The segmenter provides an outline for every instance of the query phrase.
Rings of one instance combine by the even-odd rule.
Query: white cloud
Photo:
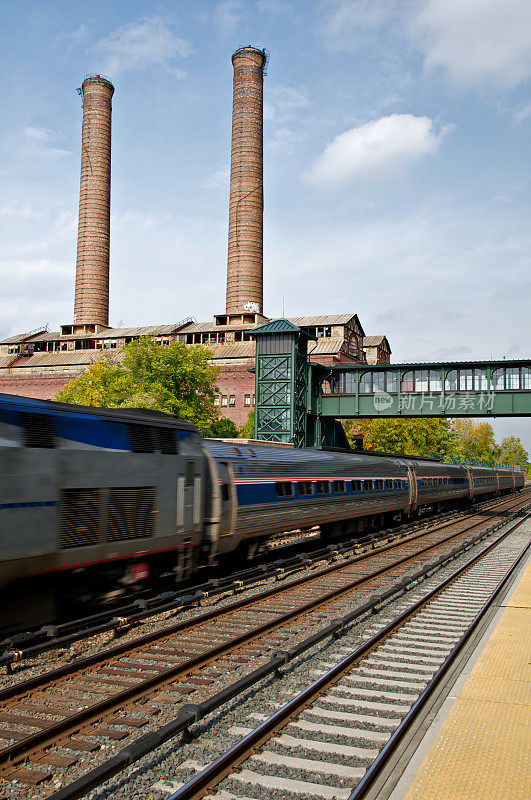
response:
[[[225,0],[217,5],[215,11],[215,20],[223,36],[228,37],[233,35],[240,21],[244,15],[243,4],[240,0]]]
[[[523,122],[527,118],[531,117],[531,103],[528,103],[523,107],[516,112],[514,116],[516,122],[519,123]]]
[[[502,86],[515,86],[531,75],[531,3],[527,0],[428,0],[413,19],[413,30],[420,38],[425,55],[425,65],[428,69],[443,68],[455,82],[467,84],[478,84],[487,82]]]
[[[175,35],[166,25],[160,17],[155,16],[124,25],[116,30],[107,37],[99,41],[93,48],[94,52],[106,59],[103,66],[103,71],[113,76],[120,72],[131,70],[148,68],[154,66],[163,67],[175,75],[175,69],[170,62],[176,57],[186,57],[193,51],[189,42]]]
[[[42,127],[26,126],[22,132],[22,146],[25,156],[31,156],[53,158],[59,158],[65,156],[70,155],[70,151],[62,148],[56,147],[53,143],[57,136],[54,132]]]
[[[332,3],[333,11],[321,29],[328,49],[333,52],[345,51],[354,52],[366,45],[366,38],[369,33],[376,32],[386,25],[395,15],[396,4],[395,0],[337,0]]]
[[[342,133],[326,146],[323,152],[305,173],[304,177],[307,182],[321,188],[335,188],[360,179],[379,177],[394,177],[402,172],[418,159],[436,152],[446,130],[436,133],[432,119],[424,116],[418,117],[407,114],[393,114],[364,124]]]
[[[267,99],[264,104],[264,117],[283,124],[296,118],[299,110],[309,106],[309,101],[306,93],[292,87],[279,85],[268,88],[267,93]]]

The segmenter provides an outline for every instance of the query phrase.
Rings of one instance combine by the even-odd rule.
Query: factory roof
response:
[[[379,346],[386,341],[390,351],[389,343],[385,335],[376,335],[374,336],[365,336],[363,340],[363,346]]]
[[[350,313],[348,314],[338,314],[315,316],[309,316],[289,318],[289,321],[300,327],[335,325],[345,325],[350,321],[354,319],[363,333],[363,330],[357,314]]]
[[[36,338],[36,334],[43,334],[47,331],[44,327],[43,329],[39,330],[34,330],[26,333],[18,334],[0,341],[0,344],[14,344],[19,343]]]
[[[56,366],[87,365],[106,354],[110,351],[92,350],[78,350],[76,351],[63,351],[40,353],[36,353],[29,357],[21,359],[12,365],[14,369],[23,368],[28,369],[35,369]]]

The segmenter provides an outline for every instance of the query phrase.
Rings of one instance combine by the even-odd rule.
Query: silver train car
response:
[[[414,517],[422,508],[442,509],[523,488],[525,477],[521,469],[462,466],[429,460],[321,450],[296,450],[291,448],[202,439],[194,426],[167,414],[137,410],[96,409],[0,394],[0,602],[9,625],[36,624],[53,619],[59,606],[99,600],[164,575],[180,580],[232,553],[236,568],[254,554],[262,541],[284,531],[320,525],[323,537],[363,531]]]

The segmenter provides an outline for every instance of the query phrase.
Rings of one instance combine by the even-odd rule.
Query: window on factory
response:
[[[218,396],[217,395],[214,399],[214,404],[215,406],[219,406],[220,404],[220,397]]]
[[[372,491],[373,489],[373,480],[369,479],[364,481],[364,487],[365,491]]]
[[[169,346],[169,341],[170,340],[166,339],[162,341],[163,346]]]
[[[294,494],[293,483],[285,481],[283,482],[275,482],[275,488],[277,497],[284,497],[293,496]]]
[[[225,342],[225,334],[224,332],[220,332],[219,334],[218,332],[218,343],[220,343],[220,344]]]
[[[227,406],[227,403],[228,399],[226,395],[222,395],[221,400],[221,405],[223,406]]]
[[[352,480],[351,482],[351,486],[352,490],[357,492],[362,491],[362,481],[360,480]]]
[[[250,394],[245,394],[244,401],[244,405],[246,406],[250,406],[251,402],[251,398]]]
[[[252,404],[254,407],[255,403],[255,394],[253,394],[252,397]]]
[[[229,398],[229,404],[230,406],[234,406],[235,404],[235,395],[230,395]]]
[[[237,342],[241,342],[242,340],[242,331],[235,331],[234,334],[234,340]]]
[[[333,491],[339,493],[344,493],[346,490],[345,485],[345,481],[343,480],[334,480],[333,483]]]
[[[116,349],[117,345],[116,342],[111,342],[110,344],[110,348],[112,349]]]
[[[211,343],[217,343],[217,334],[215,333],[211,333],[209,337],[210,344]]]
[[[298,492],[300,496],[307,496],[313,494],[313,485],[311,481],[299,481],[297,484]]]
[[[318,494],[330,494],[331,489],[329,481],[317,481],[316,485]]]

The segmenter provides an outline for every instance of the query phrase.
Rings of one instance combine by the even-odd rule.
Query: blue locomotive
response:
[[[57,604],[94,601],[165,573],[179,581],[232,552],[236,563],[252,555],[262,541],[280,532],[319,525],[324,537],[345,533],[358,533],[415,516],[422,507],[441,509],[522,488],[525,476],[521,468],[495,468],[446,464],[433,460],[320,450],[298,450],[284,446],[202,439],[194,426],[167,414],[133,409],[98,409],[0,394],[0,596],[3,618],[12,626],[53,620]]]

